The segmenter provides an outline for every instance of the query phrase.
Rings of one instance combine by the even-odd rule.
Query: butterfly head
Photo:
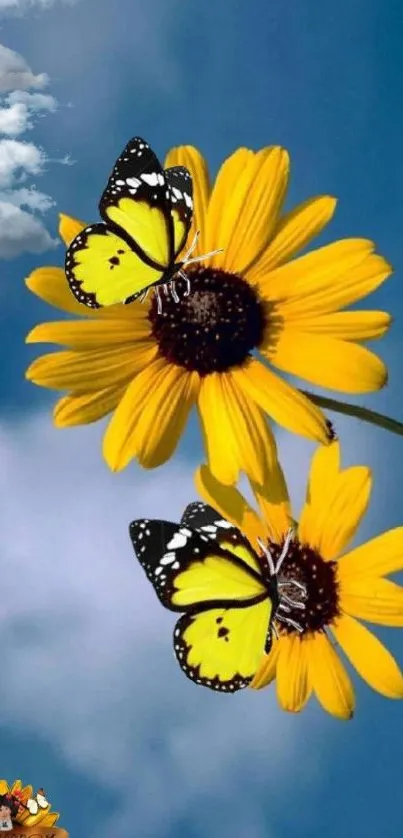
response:
[[[280,554],[275,562],[267,545],[259,537],[258,542],[267,564],[270,580],[273,585],[277,602],[276,615],[275,619],[281,622],[302,634],[303,629],[299,621],[294,618],[295,611],[303,612],[305,609],[305,603],[307,596],[306,587],[298,580],[293,578],[289,578],[282,574],[282,567],[288,555],[291,544],[293,540],[293,531],[291,528],[287,534]]]

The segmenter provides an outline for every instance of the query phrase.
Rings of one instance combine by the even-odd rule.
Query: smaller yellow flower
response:
[[[30,785],[23,787],[21,780],[17,779],[10,786],[5,779],[0,779],[0,795],[10,795],[14,800],[20,802],[20,808],[14,819],[15,823],[26,827],[37,826],[44,827],[53,826],[59,819],[59,813],[55,812],[51,812],[51,806],[50,804],[45,808],[39,808],[37,814],[32,815],[26,807],[28,802],[33,797],[33,787]]]
[[[278,639],[274,641],[269,655],[263,657],[259,668],[250,686],[259,690],[276,678],[278,700],[284,711],[299,712],[314,692],[326,712],[343,719],[351,718],[355,705],[354,690],[349,676],[335,648],[337,643],[360,675],[372,688],[388,698],[403,698],[403,676],[394,659],[373,633],[359,621],[403,628],[403,588],[384,576],[403,569],[403,527],[388,531],[350,552],[344,552],[355,534],[368,505],[372,482],[370,469],[362,466],[340,469],[340,444],[334,441],[330,446],[319,448],[313,457],[306,499],[298,526],[292,519],[289,498],[282,470],[278,464],[270,480],[263,488],[251,483],[262,517],[257,514],[237,490],[220,484],[205,465],[196,472],[196,486],[204,499],[245,534],[253,546],[258,549],[258,538],[266,541],[274,559],[278,558],[287,531],[292,524],[296,527],[295,535],[282,566],[282,575],[300,582],[306,589],[305,611],[291,609],[289,617],[299,624],[301,631],[277,622]]]

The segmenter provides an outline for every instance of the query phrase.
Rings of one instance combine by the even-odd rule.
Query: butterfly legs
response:
[[[190,280],[186,273],[181,270],[178,271],[178,276],[180,276],[186,283],[187,288],[183,295],[185,297],[189,296],[191,288],[191,285]]]

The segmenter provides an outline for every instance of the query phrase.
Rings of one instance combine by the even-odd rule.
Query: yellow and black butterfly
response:
[[[132,302],[140,297],[143,301],[152,286],[156,292],[159,313],[162,309],[159,287],[164,286],[165,293],[170,291],[174,300],[180,302],[174,285],[179,276],[186,284],[185,297],[190,294],[190,281],[183,269],[188,265],[208,256],[189,258],[197,243],[198,232],[182,261],[175,261],[186,243],[193,216],[193,187],[190,172],[181,165],[164,170],[148,144],[142,138],[136,137],[129,142],[116,162],[100,201],[99,210],[103,221],[89,226],[80,232],[66,251],[65,270],[70,289],[79,302],[92,308]]]
[[[288,533],[276,566],[267,547],[261,542],[262,555],[257,554],[244,535],[209,506],[196,502],[187,507],[179,524],[145,519],[132,522],[129,529],[133,546],[140,562],[163,605],[171,610],[183,613],[174,630],[174,651],[184,673],[195,683],[217,691],[234,692],[247,686],[255,674],[264,652],[268,653],[271,647],[275,618],[300,630],[300,626],[291,616],[296,608],[304,609],[305,590],[302,584],[294,580],[282,580],[277,577],[291,544],[292,532]],[[299,592],[296,600],[290,598],[289,593],[292,586]]]

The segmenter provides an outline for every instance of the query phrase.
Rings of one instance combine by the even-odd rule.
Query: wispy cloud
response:
[[[25,59],[17,52],[3,45],[0,45],[0,93],[5,93],[16,90],[25,91],[32,89],[40,89],[46,86],[49,80],[47,73],[34,74]],[[0,9],[2,8],[0,0]]]
[[[1,645],[3,650],[0,695],[3,723],[36,731],[60,751],[71,766],[92,776],[121,799],[119,824],[105,824],[105,838],[127,832],[135,817],[136,828],[143,837],[163,835],[173,823],[200,808],[200,800],[210,801],[209,813],[197,817],[212,838],[225,833],[243,837],[250,817],[253,838],[267,835],[261,810],[247,806],[248,788],[273,784],[273,797],[281,796],[285,772],[293,771],[293,756],[301,746],[295,722],[276,708],[271,694],[244,692],[236,696],[220,696],[191,684],[180,671],[172,652],[172,631],[174,616],[162,608],[131,551],[127,525],[133,517],[148,515],[176,520],[195,493],[189,463],[170,464],[156,475],[134,470],[120,476],[110,474],[100,460],[96,443],[100,429],[90,428],[61,433],[51,428],[49,419],[39,415],[16,427],[0,428],[0,531],[2,535],[2,596]],[[214,819],[214,799],[218,793],[226,805],[226,828]],[[242,802],[231,801],[231,792],[240,776],[246,792]],[[304,760],[306,783],[317,775],[308,758]],[[304,736],[310,724],[308,714],[303,726]],[[205,817],[212,817],[208,831]]]
[[[56,245],[57,241],[51,237],[40,216],[53,206],[52,199],[32,186],[28,189],[20,187],[27,179],[41,175],[49,159],[45,151],[36,144],[21,138],[34,127],[35,120],[47,113],[54,113],[57,109],[57,101],[52,95],[37,91],[46,86],[49,80],[45,73],[35,75],[23,57],[10,49],[0,45],[0,92],[7,94],[0,98],[0,258],[10,259],[23,252],[40,253]]]
[[[72,5],[79,0],[0,0],[0,14],[21,14],[35,7],[42,9],[46,9],[51,7],[56,4],[61,3]]]

